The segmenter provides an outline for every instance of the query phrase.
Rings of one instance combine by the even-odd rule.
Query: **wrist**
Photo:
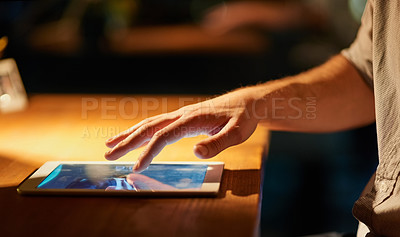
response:
[[[288,119],[288,117],[293,118],[299,115],[299,106],[298,104],[301,99],[299,87],[301,83],[294,77],[287,77],[287,78],[271,81],[258,85],[246,88],[245,89],[249,99],[249,102],[247,106],[249,113],[252,117],[264,123],[272,123],[272,121]]]

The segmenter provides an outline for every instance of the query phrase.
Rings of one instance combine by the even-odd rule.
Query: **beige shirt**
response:
[[[366,81],[374,89],[376,112],[376,120],[379,155],[379,164],[375,176],[371,179],[363,193],[353,206],[353,215],[368,227],[364,233],[360,232],[358,236],[400,236],[400,183],[399,179],[400,167],[400,0],[369,0],[366,7],[357,37],[349,49],[344,50],[342,54],[352,62]]]

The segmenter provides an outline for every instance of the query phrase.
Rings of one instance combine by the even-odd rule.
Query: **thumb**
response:
[[[219,133],[204,140],[194,146],[194,152],[197,157],[203,159],[209,158],[213,157],[222,151],[231,146],[236,145],[242,142],[242,137],[238,126],[233,127],[226,129],[222,129]]]

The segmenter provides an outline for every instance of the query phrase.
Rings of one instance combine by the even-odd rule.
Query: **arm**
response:
[[[276,81],[272,81],[264,84],[262,89],[266,92],[264,96],[264,107],[271,107],[272,111],[268,111],[264,124],[272,130],[278,130],[304,132],[331,132],[348,129],[365,125],[372,123],[375,119],[374,97],[372,89],[368,86],[351,63],[340,54],[322,65],[293,77],[289,77]],[[275,109],[274,113],[273,107],[277,108],[279,104],[279,109]],[[315,109],[315,116],[312,114]]]
[[[152,117],[145,120],[116,136],[107,140],[106,145],[112,149],[105,154],[106,159],[115,160],[132,150],[147,144],[134,168],[137,172],[145,169],[156,155],[167,145],[175,142],[184,137],[206,134],[210,136],[194,146],[194,153],[200,158],[211,158],[228,147],[242,143],[253,133],[258,123],[261,122],[273,130],[278,130],[312,132],[324,132],[341,130],[364,125],[374,121],[374,107],[373,92],[363,81],[354,67],[344,57],[339,55],[333,58],[321,66],[293,77],[276,80],[255,86],[242,88],[207,101],[183,107],[173,112]],[[307,119],[307,98],[313,98],[314,102],[315,116]]]

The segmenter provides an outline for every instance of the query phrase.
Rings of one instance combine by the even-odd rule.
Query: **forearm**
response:
[[[183,107],[175,111],[146,119],[105,142],[112,149],[104,155],[108,160],[116,160],[130,151],[147,144],[133,169],[135,171],[141,171],[148,167],[153,158],[167,145],[175,142],[184,137],[196,136],[200,134],[206,134],[210,136],[193,146],[195,154],[201,158],[210,158],[227,148],[241,143],[250,137],[256,128],[258,123],[262,122],[273,130],[278,130],[312,132],[324,132],[342,130],[371,123],[374,119],[374,103],[372,91],[360,77],[354,67],[343,56],[337,56],[321,66],[297,76],[273,81],[251,87],[243,88],[221,96],[199,103]]]
[[[363,80],[350,62],[342,56],[338,55],[322,65],[309,71],[300,74],[296,76],[272,81],[249,88],[255,99],[253,111],[263,124],[272,130],[294,131],[305,132],[327,132],[343,130],[370,124],[375,120],[373,91]]]

